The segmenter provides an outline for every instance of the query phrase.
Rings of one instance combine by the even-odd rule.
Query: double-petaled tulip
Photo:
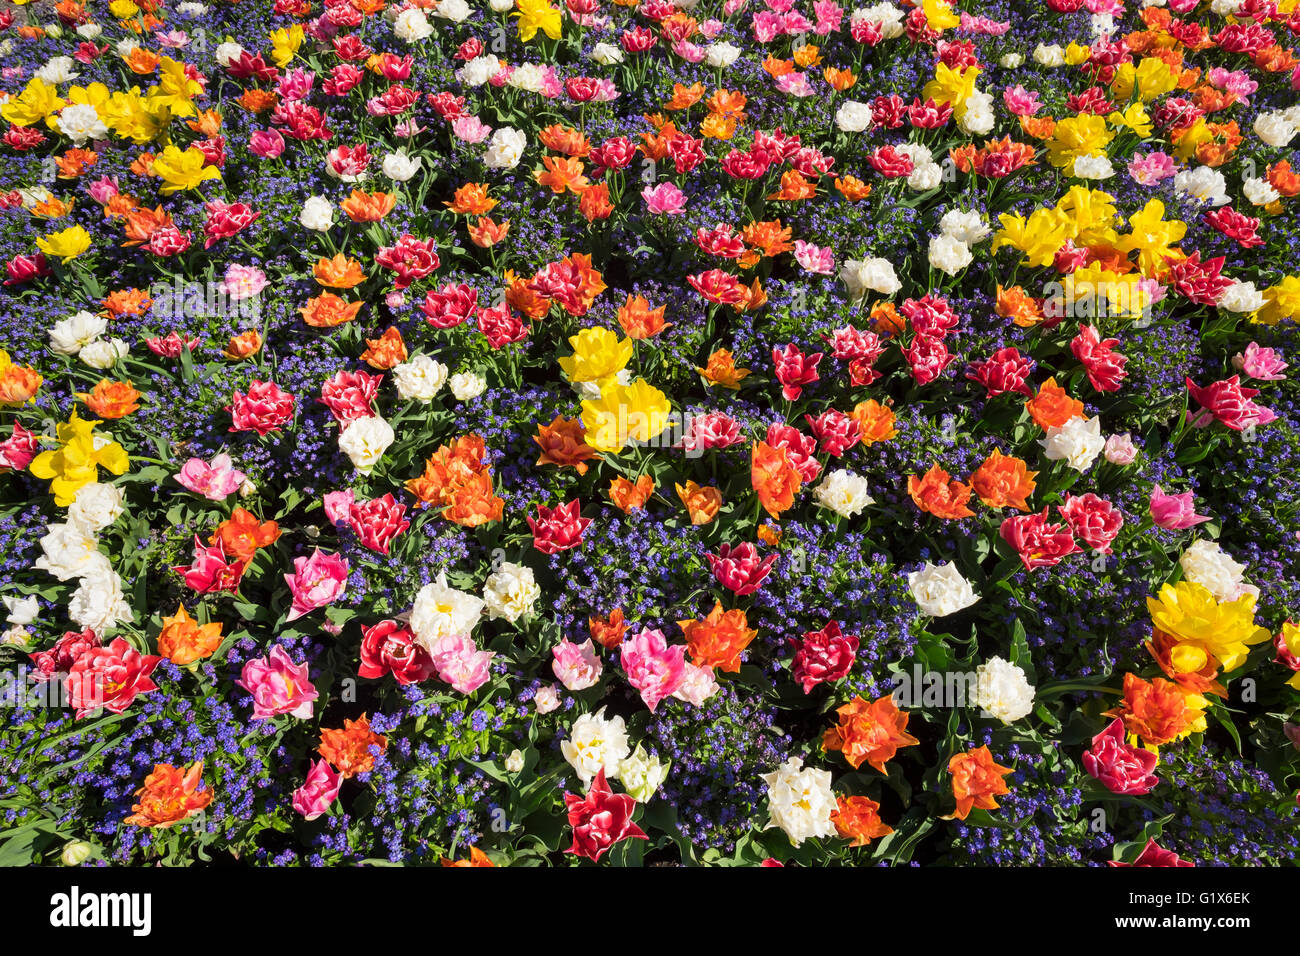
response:
[[[593,519],[581,517],[581,501],[577,499],[570,502],[553,507],[539,505],[537,518],[530,516],[526,519],[534,534],[534,546],[543,553],[552,554],[576,547],[581,544],[583,533]]]
[[[341,597],[346,587],[349,565],[348,561],[337,554],[328,554],[316,548],[310,556],[299,556],[294,559],[294,573],[283,575],[292,595],[292,602],[286,621],[292,621],[316,609],[332,603]]]
[[[1125,742],[1124,725],[1122,719],[1116,718],[1102,731],[1093,737],[1091,749],[1082,753],[1083,768],[1112,792],[1117,794],[1139,796],[1147,794],[1159,782],[1154,772],[1159,756],[1144,748],[1132,746]]]
[[[717,554],[706,553],[705,558],[709,563],[714,575],[718,582],[738,596],[746,596],[757,591],[777,560],[776,553],[760,559],[756,548],[751,542],[744,542],[736,546],[725,543],[720,546]]]

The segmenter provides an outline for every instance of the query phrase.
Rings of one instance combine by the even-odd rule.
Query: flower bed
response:
[[[0,10],[0,262],[0,591],[8,616],[0,647],[0,864],[815,864],[1254,865],[1294,860],[1300,666],[1300,395],[1292,378],[1300,316],[1300,7],[1295,0],[1043,0],[841,6],[836,0],[408,0],[62,1]]]

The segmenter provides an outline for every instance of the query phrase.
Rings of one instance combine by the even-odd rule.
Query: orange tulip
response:
[[[334,293],[323,293],[307,301],[309,302],[299,310],[307,325],[318,328],[331,328],[355,320],[364,302],[348,302]]]
[[[394,326],[389,326],[378,339],[366,339],[367,349],[361,356],[361,360],[377,370],[388,370],[406,361],[408,357],[408,351],[399,329]]]
[[[644,507],[655,487],[653,480],[649,475],[640,475],[635,484],[624,477],[619,477],[612,480],[609,489],[609,495],[612,502],[626,514],[638,509]]]
[[[580,191],[579,211],[589,223],[609,218],[615,208],[610,200],[609,186],[607,181],[595,184],[589,185]]]
[[[785,448],[775,449],[764,442],[755,442],[752,448],[751,475],[751,485],[758,495],[763,508],[775,519],[784,511],[792,507],[795,494],[802,485],[802,478],[798,470],[791,461]]]
[[[173,225],[172,217],[160,206],[152,210],[145,208],[136,209],[126,215],[125,230],[126,242],[122,243],[124,247],[134,246],[148,241],[155,231]]]
[[[229,517],[219,524],[208,542],[212,545],[220,544],[227,555],[247,564],[260,548],[268,547],[276,541],[282,533],[276,521],[260,522],[257,517],[245,509],[237,506]]]
[[[841,751],[847,764],[857,770],[864,761],[884,775],[885,763],[893,758],[900,748],[919,744],[918,739],[906,732],[909,715],[898,708],[890,695],[886,695],[871,703],[856,695],[851,701],[837,709],[838,723],[824,732],[822,747],[828,752]]]
[[[842,70],[827,66],[823,71],[823,76],[827,83],[838,92],[842,92],[854,86],[857,81],[856,75],[850,70],[846,69]]]
[[[215,653],[222,642],[222,626],[218,621],[200,625],[189,615],[183,605],[178,605],[177,613],[171,617],[164,616],[162,629],[158,637],[159,653],[178,666],[186,666]]]
[[[678,83],[673,84],[673,96],[664,104],[663,109],[670,111],[678,111],[687,109],[699,101],[703,96],[705,88],[703,83],[697,82],[688,87]]]
[[[891,409],[872,399],[857,404],[850,414],[858,424],[861,445],[869,446],[875,443],[891,439],[897,435],[895,424],[895,416]]]
[[[341,252],[330,258],[320,258],[313,267],[313,275],[318,284],[330,288],[351,289],[365,280],[365,275],[359,261],[348,257]]]
[[[723,498],[719,489],[709,486],[701,486],[693,481],[688,481],[685,486],[679,484],[675,485],[676,492],[690,514],[692,524],[697,526],[708,524],[717,516]]]
[[[456,524],[466,527],[474,527],[501,520],[505,501],[494,494],[490,466],[484,459],[485,447],[482,437],[472,434],[459,437],[450,445],[443,445],[429,458],[421,475],[406,482],[405,486],[417,499],[417,507],[432,507],[440,509],[443,517]]]
[[[141,75],[152,74],[161,62],[161,56],[142,47],[135,47],[124,59],[126,66],[134,73]]]
[[[666,305],[651,309],[647,299],[639,295],[629,295],[624,306],[617,311],[617,320],[621,328],[632,339],[641,340],[653,337],[672,325],[663,321],[666,309]]]
[[[67,149],[62,155],[55,158],[55,162],[58,169],[58,178],[65,179],[73,179],[79,177],[87,170],[97,164],[99,156],[94,150],[74,149]]]
[[[769,54],[762,62],[762,68],[774,78],[778,78],[783,75],[786,75],[795,71],[795,65],[793,60],[783,60]]]
[[[477,847],[471,847],[469,851],[469,859],[465,860],[456,861],[446,858],[441,859],[442,867],[496,867],[483,851]]]
[[[379,191],[368,193],[355,188],[349,196],[340,203],[340,208],[353,222],[376,222],[382,220],[396,207],[396,195]]]
[[[741,665],[740,655],[749,645],[758,632],[749,628],[745,612],[741,609],[723,610],[721,603],[715,600],[715,607],[702,619],[685,619],[677,622],[685,635],[692,663],[697,666],[715,668],[725,672],[738,673]]]
[[[580,476],[588,471],[586,461],[596,457],[596,452],[583,441],[584,429],[579,419],[567,419],[557,414],[549,425],[539,425],[537,434],[532,439],[543,451],[536,464],[551,464],[560,467],[574,467]]]
[[[548,188],[555,194],[563,194],[566,190],[579,194],[591,183],[586,177],[582,160],[578,158],[547,155],[543,157],[544,171],[534,172],[534,178],[539,184]]]
[[[547,149],[564,154],[570,157],[585,158],[591,153],[591,143],[580,130],[572,127],[553,124],[540,131],[538,138]]]
[[[954,818],[965,820],[973,807],[988,810],[998,809],[994,797],[1011,792],[1002,778],[1012,772],[1011,768],[1004,767],[995,763],[987,746],[982,746],[976,749],[952,756],[947,769],[952,776],[952,786],[957,805]]]
[[[221,130],[223,122],[222,114],[214,109],[200,111],[195,120],[188,120],[186,124],[191,130],[199,133],[203,136],[209,138],[217,136]]]
[[[152,306],[152,299],[147,293],[135,288],[112,291],[102,302],[103,308],[115,318],[126,316],[141,316]]]
[[[750,369],[736,368],[733,355],[728,349],[718,349],[711,354],[705,368],[696,367],[696,371],[711,385],[719,385],[734,390],[738,390],[743,379],[751,373]]]
[[[873,330],[883,337],[888,338],[905,331],[907,327],[907,320],[892,302],[881,301],[872,305],[869,315],[871,320]]]
[[[1027,499],[1035,489],[1034,478],[1038,472],[1028,472],[1026,462],[1016,457],[1004,456],[999,450],[995,449],[970,476],[970,485],[983,503],[992,508],[1012,507],[1022,511],[1030,511]]]
[[[35,218],[52,219],[60,218],[70,213],[75,204],[75,200],[64,201],[52,195],[47,198],[32,205],[28,212]]]
[[[620,646],[625,636],[626,626],[623,612],[621,608],[616,607],[603,619],[599,617],[588,617],[588,623],[592,638],[604,648],[612,650]]]
[[[148,827],[167,828],[196,814],[208,806],[214,795],[211,789],[198,790],[203,767],[203,761],[196,761],[186,770],[167,764],[155,764],[153,771],[146,778],[144,786],[134,793],[140,799],[132,808],[133,814],[125,819],[126,824]]]
[[[816,196],[816,188],[815,184],[806,179],[798,170],[790,169],[782,173],[779,190],[766,196],[767,200],[782,201],[795,201],[813,198]]]
[[[453,200],[443,204],[454,213],[482,216],[489,214],[499,201],[488,196],[488,185],[478,183],[466,183],[458,188],[453,195]]]
[[[273,90],[247,89],[235,100],[243,109],[255,114],[264,112],[273,108],[278,100],[278,96]]]
[[[1034,397],[1025,401],[1026,407],[1034,421],[1045,430],[1051,427],[1060,427],[1073,418],[1082,416],[1084,409],[1083,403],[1070,397],[1064,389],[1057,385],[1053,376],[1043,383]]]
[[[517,276],[512,270],[507,270],[504,276],[506,284],[505,300],[509,307],[533,320],[544,317],[549,310],[550,302],[528,286],[528,280]]]
[[[5,364],[0,370],[0,405],[10,407],[21,406],[34,397],[43,381],[42,377],[33,367]]]
[[[500,242],[508,235],[510,227],[510,220],[505,220],[499,224],[486,217],[480,217],[473,226],[469,226],[467,231],[472,242],[481,248],[489,248]]]
[[[745,118],[744,110],[747,104],[747,97],[741,91],[731,91],[724,89],[718,89],[709,98],[705,104],[710,113],[717,116],[743,122]]]
[[[83,401],[95,417],[102,419],[120,419],[132,413],[140,408],[139,399],[142,395],[131,383],[114,381],[103,379],[96,384],[89,393],[77,393],[77,397]]]
[[[250,329],[231,337],[223,352],[223,357],[231,361],[239,361],[250,357],[256,354],[261,350],[263,343],[262,335],[256,330]]]
[[[1042,322],[1044,318],[1041,301],[1027,294],[1024,289],[1017,285],[1005,289],[999,284],[997,289],[995,310],[999,316],[1010,319],[1019,327],[1031,327]]]
[[[831,821],[841,837],[853,841],[850,845],[855,847],[868,845],[871,840],[885,836],[893,832],[892,828],[884,824],[879,817],[879,803],[864,796],[838,796],[837,807],[831,814]]]
[[[641,151],[646,158],[653,162],[659,162],[668,158],[671,141],[681,134],[672,123],[664,123],[659,129],[657,134],[645,132],[641,134],[643,141]]]
[[[1207,703],[1204,698],[1176,683],[1159,678],[1147,681],[1131,673],[1126,673],[1123,682],[1123,699],[1117,707],[1105,712],[1105,716],[1123,718],[1127,732],[1138,736],[1150,748],[1179,739],[1195,730],[1205,730],[1203,709]]]
[[[1300,175],[1292,171],[1289,160],[1283,159],[1269,166],[1266,173],[1266,177],[1270,185],[1282,196],[1290,198],[1300,194]]]
[[[819,47],[813,44],[806,44],[793,51],[793,58],[798,66],[805,69],[817,65],[821,62]]]
[[[373,746],[382,752],[386,750],[388,743],[387,737],[370,731],[368,715],[363,713],[357,720],[344,719],[343,729],[323,728],[318,752],[346,779],[373,769],[376,757],[369,751]]]
[[[701,122],[699,127],[701,136],[705,138],[725,141],[730,139],[734,136],[737,126],[737,118],[730,116],[726,116],[710,112]]]
[[[970,517],[974,514],[966,505],[972,495],[970,486],[951,480],[949,474],[938,465],[933,465],[920,480],[914,474],[908,477],[908,492],[914,502],[920,510],[948,520]]]
[[[792,229],[783,225],[779,219],[774,221],[762,221],[750,223],[742,228],[741,236],[747,245],[758,250],[766,257],[774,257],[783,253],[793,251]]]
[[[870,196],[872,187],[856,177],[849,175],[842,177],[837,177],[834,181],[835,188],[849,201],[854,202],[863,200]]]

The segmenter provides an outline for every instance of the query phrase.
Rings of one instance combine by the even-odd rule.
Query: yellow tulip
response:
[[[1148,607],[1154,626],[1175,637],[1180,645],[1198,649],[1218,660],[1225,672],[1229,672],[1244,664],[1250,646],[1268,640],[1270,636],[1267,630],[1254,624],[1255,596],[1247,593],[1237,600],[1219,603],[1208,589],[1191,581],[1183,580],[1174,585],[1164,584],[1156,598],[1148,598]]]
[[[86,252],[91,246],[91,236],[83,227],[77,225],[38,239],[36,243],[39,250],[49,256],[58,257],[66,262]]]
[[[18,96],[10,98],[0,109],[0,116],[15,126],[25,127],[34,125],[66,105],[66,101],[58,97],[56,87],[45,83],[35,76]]]
[[[562,33],[562,21],[560,11],[544,0],[519,0],[516,4],[516,12],[511,15],[519,18],[517,25],[521,41],[529,42],[540,30],[553,40],[560,40]]]
[[[57,426],[58,448],[45,451],[35,457],[28,468],[34,477],[51,481],[50,490],[55,497],[55,505],[66,508],[72,504],[80,488],[97,480],[99,466],[116,475],[124,474],[128,466],[128,457],[121,445],[102,436],[96,436],[93,430],[100,420],[81,420],[74,409],[68,421]]]
[[[614,376],[626,366],[632,355],[633,345],[630,338],[619,339],[617,334],[605,328],[596,327],[582,330],[568,340],[575,354],[559,358],[559,364],[571,382],[595,382],[603,386],[613,380]]]
[[[178,191],[192,189],[207,180],[220,178],[219,172],[213,167],[205,165],[206,156],[198,148],[191,147],[183,151],[175,146],[168,146],[161,154],[154,159],[153,170],[163,180],[164,184],[160,191],[164,194],[170,194]]]

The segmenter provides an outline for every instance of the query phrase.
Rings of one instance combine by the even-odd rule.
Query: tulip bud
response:
[[[84,841],[72,840],[65,845],[61,853],[61,862],[66,866],[79,866],[92,856],[92,846]]]
[[[511,773],[518,773],[524,768],[524,757],[520,750],[516,748],[507,757],[505,763],[505,769]]]

